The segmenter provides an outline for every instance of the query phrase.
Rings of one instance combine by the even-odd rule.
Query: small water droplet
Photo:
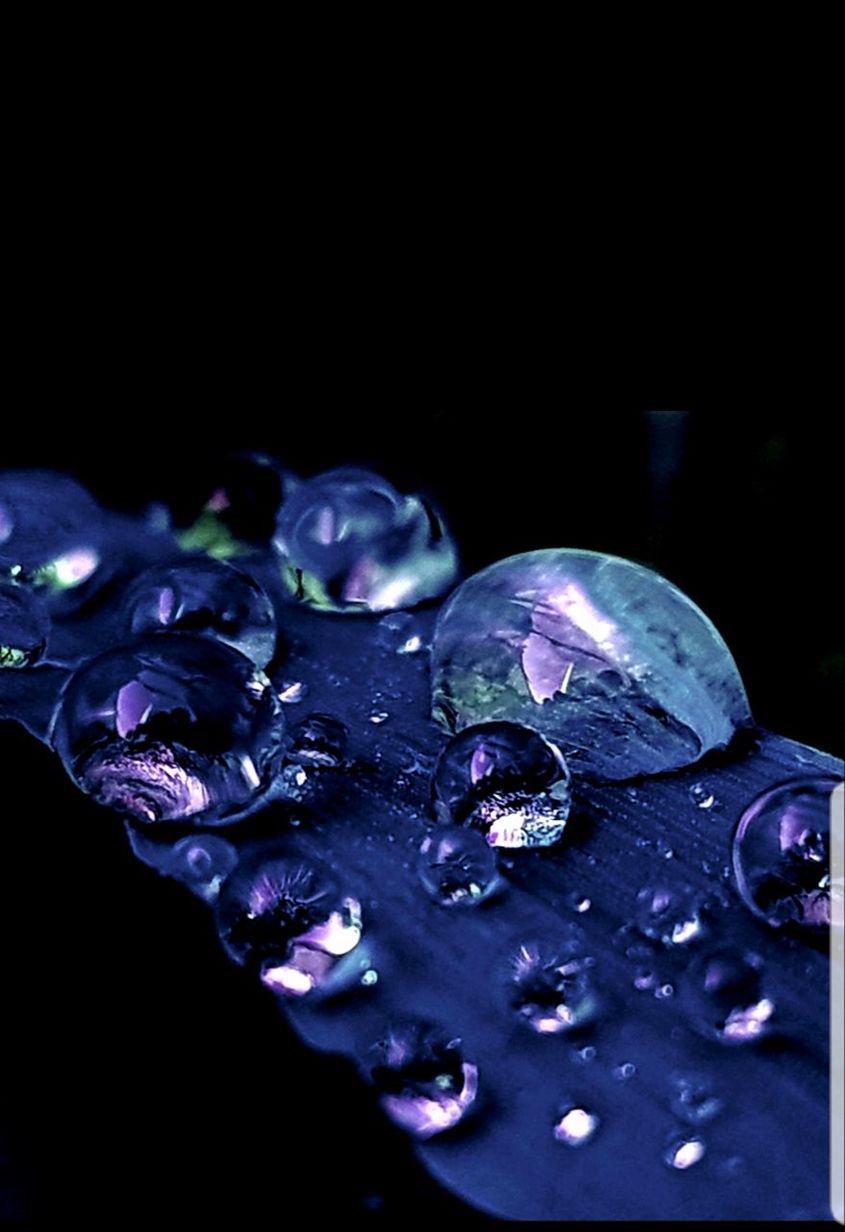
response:
[[[594,1019],[597,1009],[597,1000],[587,965],[580,952],[579,940],[571,934],[559,947],[553,948],[547,944],[527,943],[520,948],[512,960],[511,981],[511,1003],[520,1021],[542,1036],[556,1034],[580,1027]]]
[[[644,935],[655,940],[659,940],[668,947],[685,946],[700,938],[705,932],[700,909],[693,899],[692,892],[688,887],[672,890],[665,887],[644,887],[637,895],[636,925]]]
[[[626,1081],[634,1077],[637,1071],[636,1067],[633,1063],[627,1062],[617,1066],[613,1070],[613,1077],[620,1081]]]
[[[483,830],[491,846],[510,848],[548,846],[558,841],[564,831],[570,808],[569,772],[559,751],[530,729],[509,723],[489,723],[466,729],[451,740],[442,753],[435,768],[433,787],[436,813],[441,820],[475,826]]]
[[[570,909],[578,914],[583,914],[590,910],[591,905],[591,900],[578,892],[571,892],[566,899],[566,904]]]
[[[655,972],[648,968],[640,968],[637,972],[633,981],[633,987],[638,990],[643,991],[649,991],[655,988],[657,981],[657,976]]]
[[[709,1122],[723,1109],[723,1101],[714,1095],[709,1081],[702,1074],[674,1073],[670,1079],[671,1095],[670,1106],[673,1114],[691,1126],[698,1126]]]
[[[371,1076],[380,1094],[380,1103],[390,1119],[422,1141],[450,1129],[462,1121],[475,1103],[478,1087],[478,1068],[463,1057],[460,1040],[451,1038],[440,1029],[422,1021],[408,1020],[393,1025],[374,1050],[378,1058],[371,1071]]]
[[[320,767],[337,767],[343,763],[348,734],[345,724],[334,716],[318,713],[312,713],[291,730],[290,745],[287,756],[289,760]]]
[[[664,1154],[664,1159],[667,1165],[677,1170],[685,1170],[693,1166],[702,1159],[706,1151],[705,1143],[700,1137],[680,1138],[673,1142]]]
[[[378,981],[379,977],[378,973],[374,968],[369,968],[361,975],[361,984],[366,987],[374,986]]]
[[[776,787],[757,797],[742,815],[735,831],[732,853],[737,886],[744,902],[756,916],[775,928],[786,926],[814,932],[826,931],[831,921],[830,837],[831,795],[840,780],[831,777],[802,778]]]
[[[572,1147],[578,1147],[586,1144],[595,1136],[600,1124],[599,1117],[585,1108],[578,1106],[571,1106],[565,1105],[554,1125],[553,1134],[556,1141]]]
[[[572,1059],[576,1059],[582,1063],[588,1063],[596,1059],[597,1055],[597,1048],[592,1045],[588,1045],[574,1051]]]
[[[479,834],[463,828],[450,828],[446,834],[436,833],[423,840],[417,867],[422,885],[435,902],[446,907],[465,907],[476,906],[492,897],[501,887],[494,853]]]
[[[296,704],[302,701],[306,697],[308,690],[307,686],[303,681],[285,682],[278,695],[280,701],[286,704]]]
[[[382,712],[376,712],[370,715],[369,718],[370,724],[379,725],[388,720],[389,716],[388,712],[380,711]]]
[[[691,1011],[693,1024],[699,1032],[726,1044],[745,1044],[761,1038],[767,1031],[775,1009],[774,1004],[765,994],[762,984],[762,964],[757,956],[729,950],[721,950],[706,956],[701,956],[690,965],[685,977],[685,992]]]
[[[666,1000],[671,999],[674,995],[674,986],[670,983],[665,983],[657,988],[654,993],[655,998],[659,1000]]]
[[[689,795],[692,802],[699,808],[705,810],[709,810],[713,808],[717,802],[715,797],[711,790],[704,784],[700,783],[693,784],[689,791]]]

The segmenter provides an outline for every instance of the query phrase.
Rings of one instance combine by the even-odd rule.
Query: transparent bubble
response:
[[[283,577],[292,596],[312,607],[338,611],[377,612],[409,607],[442,594],[454,581],[458,567],[455,547],[438,514],[418,496],[402,496],[385,480],[366,470],[344,468],[323,473],[302,484],[287,502],[280,515],[276,545],[283,559]]]
[[[559,751],[535,732],[517,724],[498,722],[468,728],[450,740],[437,762],[433,782],[435,811],[441,821],[461,823],[481,828],[491,846],[520,848],[551,845],[562,837],[570,809],[569,771]]]
[[[591,964],[581,953],[577,938],[569,938],[558,946],[533,942],[522,945],[512,960],[510,995],[512,1007],[520,1020],[538,1034],[545,1035],[557,1034],[581,1027],[593,1020],[597,1010],[597,1000],[590,973]]]
[[[200,513],[196,515],[196,505],[189,516],[196,519],[189,528],[179,534],[179,543],[185,550],[202,552],[215,559],[224,560],[251,554],[257,550],[269,548],[275,535],[279,513],[297,482],[294,476],[276,461],[261,454],[244,453],[233,456],[224,463],[205,496]]]
[[[292,729],[288,756],[293,761],[324,767],[336,767],[343,764],[348,738],[348,730],[341,720],[333,716],[320,713],[312,713]]]
[[[46,608],[38,596],[28,589],[17,584],[0,580],[0,670],[12,668],[23,668],[31,666],[42,658],[45,650],[50,627],[50,618]]]
[[[379,621],[377,639],[380,646],[387,651],[401,655],[410,655],[420,653],[426,646],[415,619],[409,612],[396,611],[390,613]]]
[[[432,649],[433,715],[452,731],[481,722],[504,719],[526,723],[559,745],[573,768],[591,778],[615,780],[692,765],[707,751],[727,745],[738,726],[751,720],[745,693],[734,662],[714,626],[674,585],[640,565],[599,553],[571,550],[536,551],[504,560],[466,580],[448,600],[437,621]]]
[[[723,1101],[714,1095],[710,1081],[702,1074],[676,1073],[670,1077],[671,1100],[669,1104],[674,1115],[689,1125],[698,1126],[709,1122],[723,1109]]]
[[[463,1057],[461,1042],[431,1024],[413,1019],[394,1024],[374,1049],[377,1059],[371,1068],[371,1077],[380,1093],[380,1103],[392,1121],[422,1140],[451,1129],[464,1119],[475,1103],[478,1089],[478,1068]]]
[[[256,972],[264,985],[280,996],[298,998],[309,994],[335,992],[357,980],[370,966],[368,957],[358,950],[363,930],[360,902],[350,895],[344,894],[330,869],[318,861],[292,856],[268,856],[259,854],[243,862],[224,887],[217,906],[218,932],[228,953],[236,961]]]
[[[737,826],[733,841],[733,866],[738,888],[745,903],[757,916],[773,927],[791,926],[812,932],[826,930],[831,920],[830,832],[831,796],[839,781],[832,777],[819,776],[793,780],[761,793],[744,812]],[[841,886],[832,888],[841,895]]]
[[[689,795],[692,802],[699,808],[703,810],[709,810],[715,807],[718,803],[715,796],[706,784],[702,783],[696,783],[689,789]]]
[[[224,644],[186,634],[160,633],[127,647],[114,649],[84,663],[67,682],[54,722],[53,741],[66,769],[79,787],[101,803],[145,822],[190,820],[210,824],[232,820],[257,801],[276,775],[281,759],[282,709],[267,678],[246,657]]]
[[[445,833],[436,833],[423,841],[417,866],[420,879],[425,889],[434,901],[445,907],[471,907],[487,901],[501,888],[495,854],[481,836],[471,830],[451,828]]]
[[[701,938],[706,931],[701,916],[701,911],[693,896],[692,891],[687,887],[671,890],[665,887],[644,887],[637,895],[636,921],[638,929],[648,938],[661,941],[666,946],[685,946]]]
[[[677,1170],[686,1170],[698,1163],[704,1156],[706,1152],[706,1146],[702,1138],[696,1137],[684,1137],[673,1141],[664,1154],[664,1161],[670,1167]]]
[[[52,609],[71,610],[94,590],[105,573],[103,563],[106,516],[82,486],[67,476],[47,471],[0,471],[0,576],[35,589]]]
[[[133,638],[159,631],[186,632],[216,638],[240,651],[260,667],[265,667],[273,657],[276,641],[276,623],[272,604],[263,589],[251,577],[233,566],[208,558],[196,558],[154,567],[141,574],[128,591],[124,605],[128,631]]]
[[[684,995],[695,1027],[700,1033],[724,1044],[737,1045],[754,1042],[767,1033],[775,1008],[773,1001],[765,994],[762,978],[762,962],[757,956],[724,949],[711,954],[699,956],[689,967],[684,980]]]
[[[238,863],[238,854],[235,847],[218,835],[197,832],[174,843],[158,841],[152,837],[149,829],[139,830],[127,822],[130,843],[134,852],[139,858],[162,874],[178,880],[199,897],[210,903],[216,901],[221,887]]]
[[[553,1128],[553,1134],[556,1141],[572,1147],[578,1147],[584,1145],[593,1139],[600,1125],[600,1118],[585,1107],[567,1102],[562,1106]]]

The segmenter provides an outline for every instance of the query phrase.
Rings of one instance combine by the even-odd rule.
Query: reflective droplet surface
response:
[[[318,713],[313,713],[292,728],[288,756],[291,761],[324,767],[337,767],[343,763],[348,737],[348,732],[345,724],[334,716]]]
[[[27,588],[13,583],[0,580],[0,670],[29,667],[41,659],[45,650],[50,627],[50,618],[45,606],[37,595]]]
[[[352,896],[343,893],[333,873],[321,862],[292,856],[258,856],[242,863],[221,892],[217,910],[218,932],[228,953],[236,961],[256,972],[264,985],[280,996],[298,998],[315,992],[330,993],[359,978],[369,966],[368,959],[357,953],[363,929],[360,903]]]
[[[702,1074],[676,1073],[671,1076],[670,1083],[671,1096],[669,1104],[674,1115],[689,1125],[698,1126],[709,1122],[723,1109],[723,1101],[714,1095],[710,1082]]]
[[[562,1108],[553,1128],[553,1134],[556,1141],[571,1147],[576,1147],[584,1145],[593,1139],[600,1125],[600,1119],[596,1114],[579,1105],[565,1104]]]
[[[559,751],[535,732],[518,724],[499,722],[468,728],[452,739],[442,752],[435,768],[433,783],[435,811],[441,821],[470,825],[482,830],[491,846],[516,848],[552,845],[563,835],[571,804],[568,769]]]
[[[594,1019],[597,1009],[597,1000],[590,973],[591,965],[582,953],[577,936],[571,936],[559,946],[534,942],[524,944],[512,958],[510,997],[512,1006],[520,1021],[538,1034],[554,1035],[583,1026]]]
[[[501,887],[495,855],[481,835],[463,828],[449,828],[445,833],[437,832],[423,840],[417,865],[418,874],[425,889],[434,901],[444,907],[473,907],[490,899]]]
[[[775,1008],[774,1003],[765,993],[762,978],[762,962],[757,956],[724,949],[709,955],[701,955],[689,967],[684,980],[684,993],[694,1026],[702,1034],[724,1044],[739,1045],[754,1042],[767,1033]]]
[[[458,569],[455,547],[438,514],[418,496],[401,496],[385,479],[365,470],[344,468],[320,474],[301,485],[286,504],[279,519],[276,544],[283,561],[283,577],[292,597],[315,608],[349,612],[377,612],[409,607],[442,594],[454,581]]]
[[[705,930],[700,911],[689,888],[644,887],[637,895],[636,921],[639,931],[649,938],[660,941],[667,946],[685,946],[703,936]]]
[[[718,804],[714,795],[707,785],[703,783],[696,783],[690,789],[689,793],[691,801],[699,808],[703,810],[709,810]]]
[[[132,849],[140,859],[163,874],[179,880],[193,893],[208,903],[215,902],[223,884],[238,863],[238,854],[234,846],[218,835],[205,833],[192,834],[173,843],[157,841],[150,836],[155,832],[148,829],[139,829],[127,822],[127,828]]]
[[[669,1167],[678,1170],[686,1170],[698,1163],[704,1156],[706,1152],[706,1146],[703,1140],[697,1137],[690,1137],[677,1139],[671,1143],[664,1155],[664,1160]]]
[[[244,654],[260,667],[266,667],[274,655],[276,640],[276,623],[272,604],[263,589],[242,570],[211,558],[197,558],[152,568],[141,574],[129,589],[125,602],[127,630],[132,638],[159,631],[186,632],[218,639]]]
[[[477,1096],[479,1075],[476,1065],[464,1058],[460,1040],[425,1022],[410,1020],[394,1024],[375,1048],[376,1059],[370,1075],[380,1094],[380,1103],[390,1119],[417,1138],[424,1140],[457,1126],[473,1107]]]
[[[525,723],[555,742],[578,772],[601,781],[658,773],[692,764],[707,751],[727,745],[738,726],[750,721],[747,699],[733,659],[712,623],[686,596],[664,578],[632,562],[594,552],[561,549],[528,553],[499,562],[465,581],[446,603],[437,621],[432,649],[433,716],[453,731],[484,721],[505,719]]]
[[[840,781],[832,777],[819,776],[799,779],[775,787],[758,796],[743,814],[735,831],[732,851],[734,875],[743,900],[756,916],[775,928],[789,926],[820,933],[831,923],[831,892],[842,894],[842,887],[832,887],[830,872],[830,833],[831,795]]]
[[[281,761],[282,724],[281,707],[267,678],[243,655],[224,644],[186,634],[161,633],[87,661],[68,679],[54,723],[53,743],[73,781],[98,802],[144,822],[192,820],[218,824],[235,818],[260,797],[274,779]]]
[[[200,513],[196,513],[196,505],[189,517],[195,519],[190,527],[179,534],[179,542],[186,551],[199,551],[220,561],[240,557],[271,547],[280,511],[297,482],[293,475],[273,459],[261,454],[244,453],[233,456],[223,464],[204,500]]]

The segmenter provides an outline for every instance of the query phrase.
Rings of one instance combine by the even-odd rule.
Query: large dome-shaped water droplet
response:
[[[216,638],[240,651],[260,667],[265,667],[273,657],[276,641],[276,624],[272,604],[261,586],[240,569],[213,559],[201,558],[183,560],[149,569],[140,575],[128,591],[125,602],[128,629],[133,638],[159,631],[190,632]]]
[[[572,933],[559,944],[531,942],[522,945],[512,959],[510,993],[511,1004],[520,1021],[540,1035],[554,1035],[581,1028],[594,1019],[598,1006],[591,974],[591,961],[584,955],[578,934]]]
[[[724,1044],[739,1045],[755,1042],[768,1032],[775,1009],[774,1003],[766,994],[763,984],[763,963],[757,956],[727,949],[722,949],[693,961],[684,976],[683,995],[694,1027],[702,1034]]]
[[[127,647],[111,650],[81,665],[65,686],[54,724],[53,743],[68,772],[80,788],[102,803],[145,822],[187,820],[221,824],[243,813],[270,785],[281,763],[282,709],[269,682],[244,655],[221,643],[185,634],[161,633]]]
[[[727,745],[738,726],[751,721],[747,700],[734,660],[712,623],[681,591],[656,573],[626,560],[594,552],[564,549],[532,552],[499,562],[462,583],[438,617],[432,648],[433,715],[453,731],[483,721],[506,719],[531,725],[559,745],[573,769],[593,778],[614,780],[675,769],[696,762],[706,751]]]
[[[558,841],[564,830],[570,809],[569,772],[560,751],[534,731],[515,723],[495,722],[467,728],[452,739],[441,754],[434,772],[433,787],[435,810],[440,820],[476,826],[484,832],[490,845],[501,847],[527,847],[548,846]]]
[[[480,835],[471,830],[451,827],[447,830],[427,836],[421,846],[417,869],[422,884],[433,901],[444,907],[474,907],[486,901],[496,894],[501,885],[495,853]]]
[[[427,1139],[452,1128],[461,1122],[475,1103],[478,1087],[478,1068],[464,1058],[460,1041],[430,1024],[415,1020],[395,1023],[375,1048],[377,1059],[371,1070],[371,1077],[381,1095],[381,1105],[393,1121],[419,1139]]]
[[[235,455],[225,461],[204,493],[199,514],[196,505],[184,510],[178,521],[191,520],[191,525],[178,534],[179,542],[185,550],[199,551],[220,560],[248,555],[271,545],[282,506],[297,483],[296,478],[275,460],[262,454],[244,453]]]
[[[37,595],[26,588],[13,583],[0,581],[0,669],[29,667],[38,661],[44,653],[50,626],[50,618],[45,606]]]
[[[757,797],[742,815],[736,829],[733,842],[733,865],[739,891],[746,905],[760,918],[773,927],[791,926],[814,932],[826,931],[831,921],[831,895],[843,888],[831,886],[830,851],[831,796],[840,781],[832,777],[819,776],[799,779],[776,786]]]
[[[441,594],[454,582],[458,563],[454,546],[437,513],[418,496],[401,496],[387,481],[365,470],[342,468],[316,476],[299,487],[281,512],[276,543],[283,559],[283,577],[293,597],[316,608],[352,612],[375,612],[410,607]]]

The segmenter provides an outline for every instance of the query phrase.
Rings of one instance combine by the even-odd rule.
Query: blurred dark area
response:
[[[505,332],[464,340],[453,322],[409,343],[398,326],[382,334],[378,320],[338,348],[317,342],[301,320],[277,365],[279,320],[231,342],[223,329],[183,323],[172,303],[163,319],[117,320],[90,335],[83,327],[45,352],[28,340],[18,359],[25,380],[15,417],[24,430],[3,432],[0,465],[53,467],[73,472],[104,504],[135,512],[161,501],[186,519],[200,507],[219,459],[241,448],[271,453],[302,474],[353,463],[372,467],[406,490],[424,490],[440,505],[462,551],[465,573],[520,550],[558,546],[587,547],[641,560],[669,577],[710,615],[735,656],[760,725],[842,756],[845,649],[834,591],[838,573],[842,436],[839,422],[805,406],[800,362],[774,343],[766,358],[723,344],[719,371],[672,333],[652,332],[569,370],[550,329],[510,353]],[[403,1135],[389,1127],[349,1066],[309,1052],[290,1034],[270,999],[223,957],[204,906],[132,858],[122,827],[75,793],[56,759],[16,727],[0,725],[0,764],[5,782],[3,884],[8,1039],[0,1092],[0,1218],[117,1224],[129,1213],[143,1223],[166,1218],[189,1223],[362,1217],[484,1220],[430,1182]],[[337,322],[320,337],[345,336]]]

